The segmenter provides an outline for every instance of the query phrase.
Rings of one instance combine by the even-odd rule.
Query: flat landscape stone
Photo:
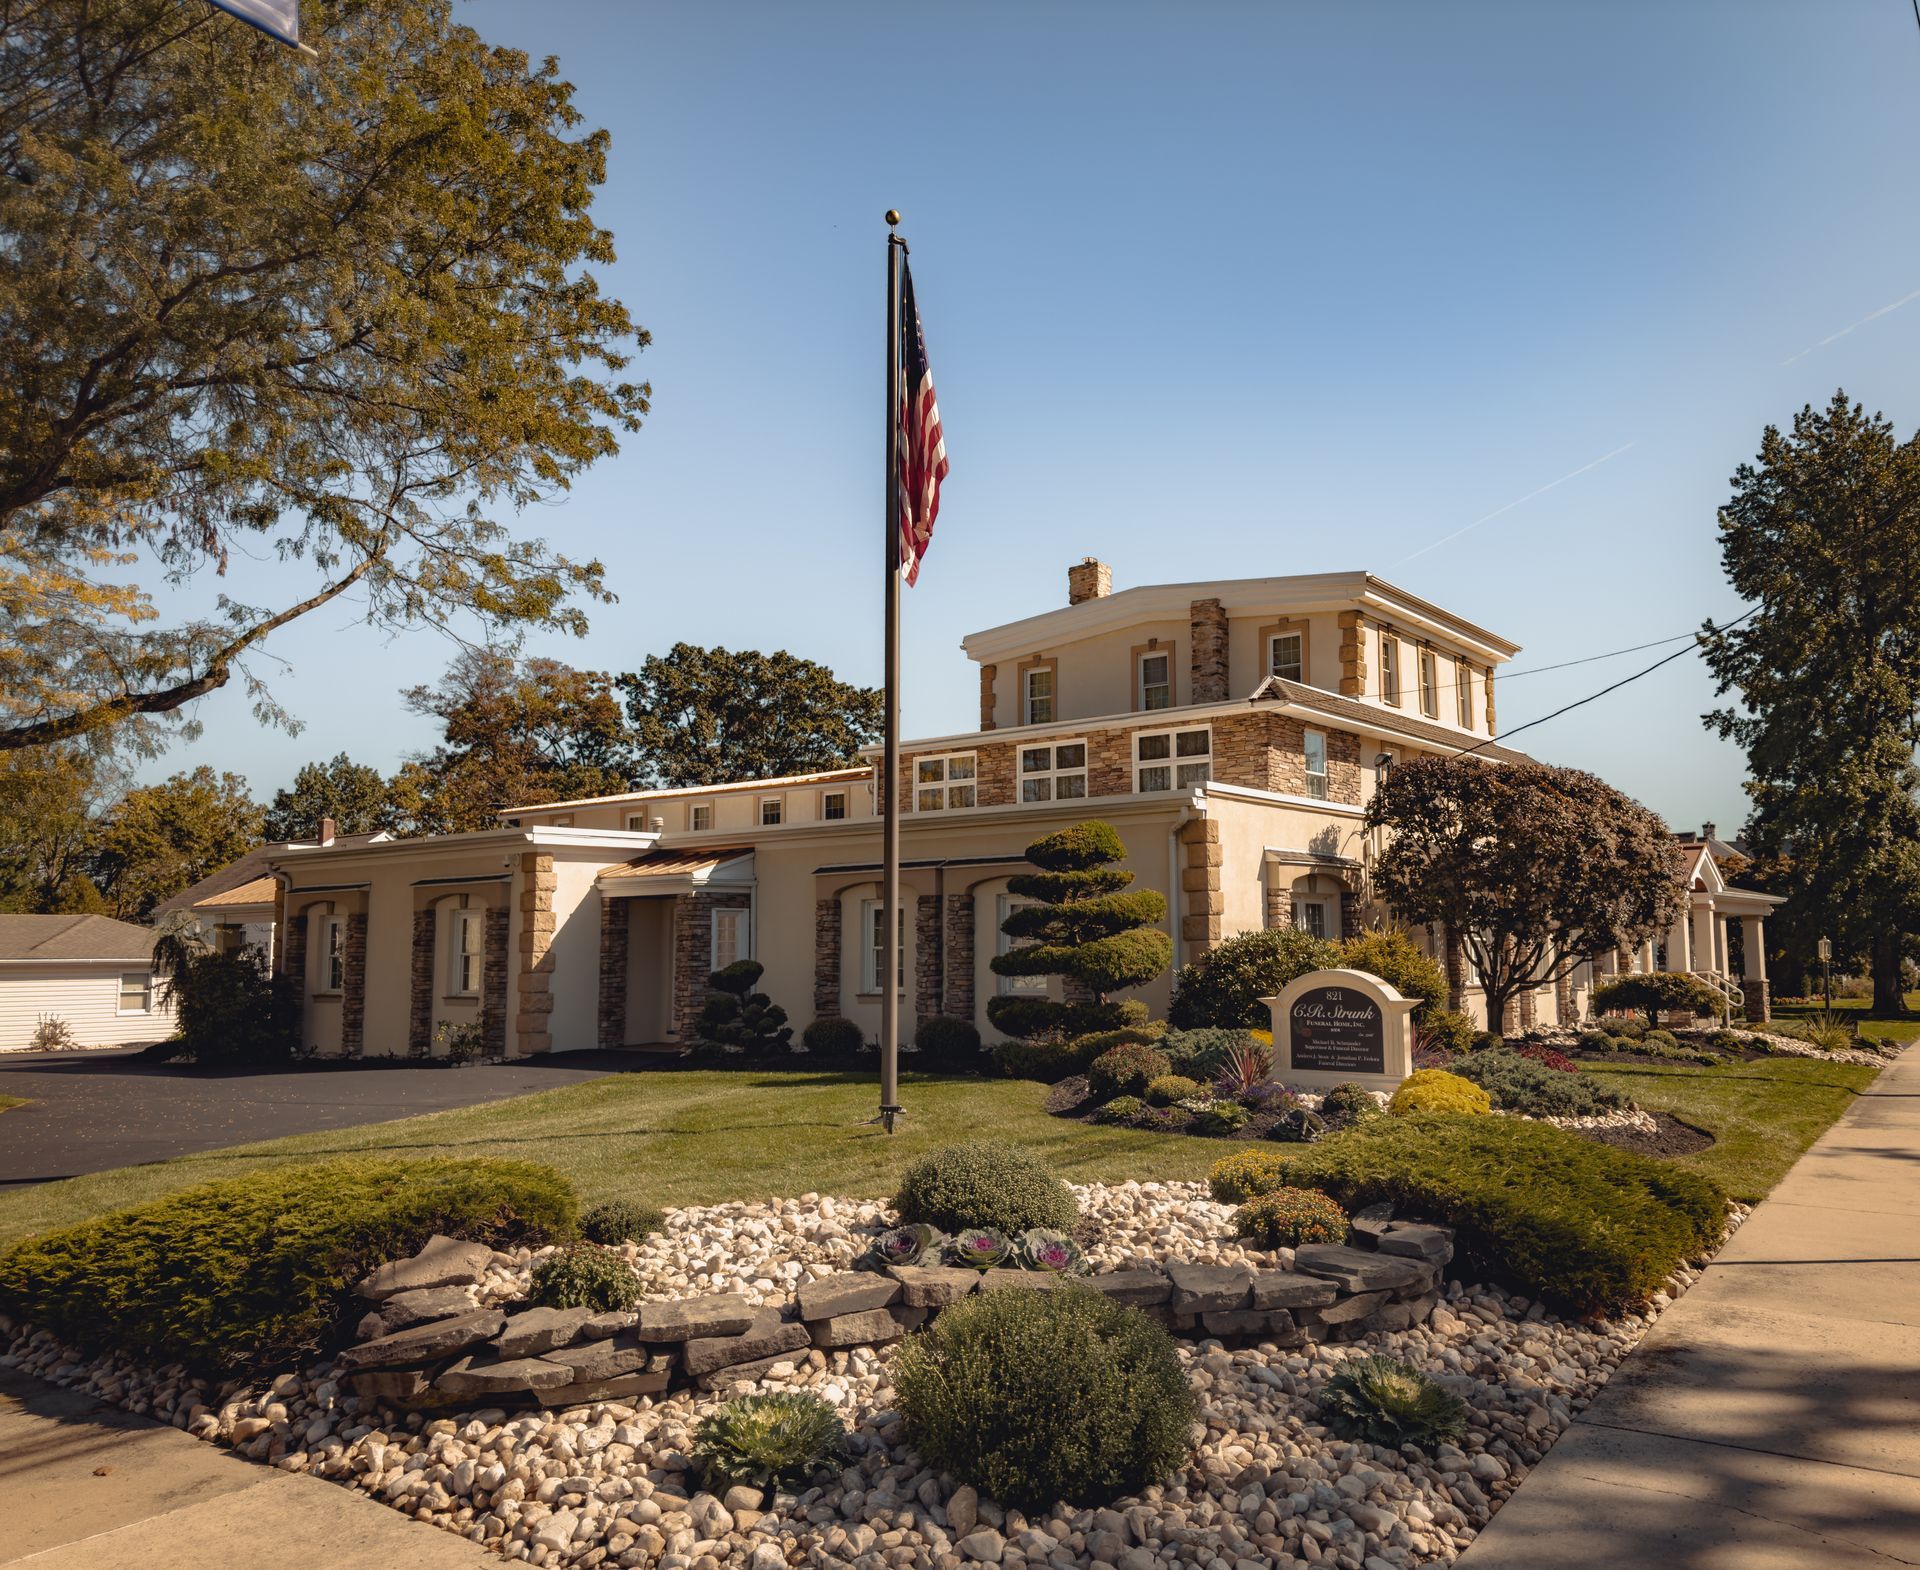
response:
[[[1351,1323],[1366,1318],[1387,1303],[1389,1295],[1385,1290],[1348,1296],[1328,1305],[1303,1312],[1302,1319],[1307,1322],[1330,1325]]]
[[[800,1319],[806,1320],[825,1319],[869,1309],[887,1307],[900,1299],[903,1289],[898,1279],[875,1272],[856,1270],[801,1284],[796,1296]]]
[[[1254,1335],[1282,1340],[1299,1337],[1293,1316],[1285,1309],[1265,1310],[1241,1309],[1209,1311],[1200,1314],[1201,1322],[1210,1334],[1242,1336]]]
[[[1396,1223],[1379,1235],[1376,1241],[1379,1251],[1384,1254],[1417,1258],[1442,1265],[1451,1259],[1453,1248],[1453,1235],[1451,1229],[1418,1223]]]
[[[508,1396],[556,1389],[576,1382],[573,1369],[562,1364],[534,1358],[482,1361],[466,1356],[442,1372],[434,1381],[434,1390],[443,1395],[459,1398],[503,1395]]]
[[[616,1339],[607,1339],[554,1348],[542,1354],[543,1359],[572,1369],[575,1382],[602,1380],[647,1368],[658,1354],[650,1347]]]
[[[1368,1292],[1431,1284],[1431,1274],[1423,1263],[1410,1259],[1383,1255],[1341,1245],[1307,1244],[1295,1249],[1294,1270],[1331,1280],[1350,1292]]]
[[[555,1347],[565,1346],[577,1339],[588,1322],[596,1317],[594,1310],[587,1308],[555,1308],[539,1306],[510,1315],[496,1343],[503,1358],[541,1354]]]
[[[1377,1238],[1393,1220],[1395,1207],[1391,1201],[1380,1201],[1360,1208],[1350,1218],[1353,1232],[1369,1238]]]
[[[470,1292],[462,1285],[401,1292],[382,1302],[362,1319],[358,1331],[358,1339],[371,1340],[422,1323],[454,1316],[475,1308]]]
[[[497,1309],[478,1309],[443,1320],[430,1322],[344,1349],[335,1361],[345,1371],[423,1364],[450,1356],[492,1339],[504,1328],[505,1314]]]
[[[909,1307],[936,1308],[944,1307],[975,1290],[979,1281],[978,1272],[954,1267],[932,1266],[893,1266],[890,1272],[902,1285],[902,1302]]]
[[[1169,1301],[1173,1290],[1173,1284],[1163,1271],[1148,1269],[1134,1269],[1101,1273],[1087,1277],[1087,1284],[1113,1301],[1127,1306],[1146,1307],[1162,1305]]]
[[[694,1377],[694,1383],[699,1388],[707,1391],[726,1390],[738,1382],[759,1380],[777,1365],[793,1366],[805,1356],[799,1352],[785,1352],[743,1363],[725,1366]]]
[[[890,1341],[899,1337],[903,1331],[886,1309],[873,1309],[806,1324],[813,1344],[822,1348],[833,1348]]]
[[[1254,1272],[1243,1267],[1209,1265],[1175,1261],[1167,1266],[1167,1274],[1172,1284],[1171,1305],[1177,1314],[1237,1309],[1249,1305]]]
[[[353,1374],[347,1380],[353,1392],[360,1397],[402,1403],[418,1400],[430,1390],[431,1384],[425,1371],[420,1369],[382,1369]]]
[[[707,1337],[738,1335],[748,1331],[758,1310],[743,1294],[720,1294],[661,1303],[649,1303],[638,1306],[635,1332],[641,1340],[660,1342],[678,1342]]]
[[[672,1358],[656,1358],[660,1366],[632,1371],[601,1380],[580,1382],[542,1391],[543,1401],[556,1408],[660,1394],[666,1391],[673,1376]]]
[[[635,1311],[612,1311],[594,1314],[582,1326],[579,1335],[579,1339],[605,1339],[637,1325],[638,1316]]]
[[[782,1320],[778,1310],[770,1307],[761,1310],[748,1330],[738,1336],[701,1338],[688,1341],[682,1351],[683,1366],[688,1374],[696,1375],[724,1367],[807,1348],[811,1338],[806,1324]]]
[[[414,1257],[381,1265],[357,1286],[359,1296],[381,1302],[404,1292],[476,1283],[482,1279],[494,1251],[486,1245],[435,1234]]]
[[[1339,1288],[1328,1280],[1291,1271],[1275,1270],[1256,1272],[1253,1278],[1250,1306],[1255,1309],[1271,1309],[1321,1306],[1334,1302],[1339,1296]]]

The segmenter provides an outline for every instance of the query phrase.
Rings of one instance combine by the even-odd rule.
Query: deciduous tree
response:
[[[94,877],[116,915],[128,920],[147,920],[155,906],[227,864],[259,842],[262,814],[243,777],[201,766],[155,784],[129,790],[101,819],[93,850]]]
[[[1373,873],[1376,887],[1401,919],[1417,924],[1440,922],[1457,936],[1482,980],[1490,1028],[1500,1030],[1508,1002],[1525,990],[1557,982],[1583,961],[1618,947],[1630,949],[1673,923],[1684,900],[1673,837],[1658,816],[1589,773],[1528,762],[1492,763],[1469,758],[1429,756],[1407,760],[1385,775],[1366,811],[1368,827],[1387,831],[1386,845]]]
[[[1704,655],[1722,694],[1738,691],[1740,703],[1708,713],[1706,724],[1746,749],[1752,811],[1746,827],[1769,891],[1787,897],[1771,925],[1806,958],[1818,936],[1832,937],[1839,955],[1865,955],[1871,963],[1875,1012],[1903,1012],[1901,962],[1907,935],[1920,931],[1920,805],[1916,805],[1915,745],[1920,736],[1920,435],[1901,441],[1886,419],[1837,393],[1825,409],[1802,408],[1788,433],[1767,426],[1756,462],[1740,465],[1719,524],[1723,566],[1732,587],[1757,610],[1736,627],[1703,632]]]
[[[291,787],[277,791],[265,814],[263,834],[270,841],[290,841],[312,836],[323,818],[332,818],[337,833],[361,835],[395,827],[398,819],[386,781],[376,768],[355,763],[343,752],[326,761],[301,766]]]
[[[637,747],[639,775],[648,784],[672,787],[770,777],[832,769],[857,762],[859,748],[879,738],[883,716],[881,691],[840,682],[829,668],[782,651],[769,654],[678,644],[665,656],[649,656],[639,671],[619,677]]]
[[[0,754],[0,909],[22,912],[105,911],[108,907],[90,875],[97,830],[97,815],[124,783],[110,760],[70,745]]]
[[[0,10],[0,620],[0,750],[111,732],[152,745],[154,725],[241,673],[263,717],[284,717],[243,660],[274,630],[346,595],[380,628],[438,625],[471,614],[496,641],[528,626],[584,629],[577,596],[605,597],[599,563],[570,559],[511,527],[512,514],[554,494],[640,424],[649,390],[620,376],[645,337],[592,272],[613,260],[612,238],[589,214],[606,169],[607,134],[584,129],[556,65],[492,46],[453,19],[451,0],[305,0],[303,21],[322,58],[309,62],[197,0],[45,0]],[[236,552],[273,565],[274,594],[262,604],[203,589]]]

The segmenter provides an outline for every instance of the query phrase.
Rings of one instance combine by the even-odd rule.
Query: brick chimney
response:
[[[1079,564],[1070,567],[1068,578],[1070,606],[1088,600],[1108,596],[1112,591],[1112,575],[1109,567],[1095,558],[1087,557]]]
[[[1711,841],[1717,837],[1717,825],[1711,821],[1706,821],[1702,827],[1702,839]]]
[[[1228,641],[1228,621],[1223,602],[1216,598],[1192,601],[1190,605],[1190,699],[1195,704],[1226,702],[1229,696]]]
[[[334,842],[336,835],[336,822],[331,816],[325,816],[320,819],[318,830],[318,841],[321,846],[328,846]]]

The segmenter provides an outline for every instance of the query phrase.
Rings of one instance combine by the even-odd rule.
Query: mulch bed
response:
[[[1571,1131],[1585,1138],[1644,1155],[1667,1157],[1691,1154],[1710,1147],[1716,1142],[1711,1134],[1679,1120],[1670,1113],[1659,1111],[1650,1113],[1659,1126],[1655,1133],[1632,1127],[1575,1129]]]

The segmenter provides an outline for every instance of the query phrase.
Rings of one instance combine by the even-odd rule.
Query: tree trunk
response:
[[[1902,983],[1901,940],[1898,932],[1884,932],[1875,935],[1871,948],[1873,991],[1872,1013],[1882,1016],[1899,1016],[1906,1012]]]

